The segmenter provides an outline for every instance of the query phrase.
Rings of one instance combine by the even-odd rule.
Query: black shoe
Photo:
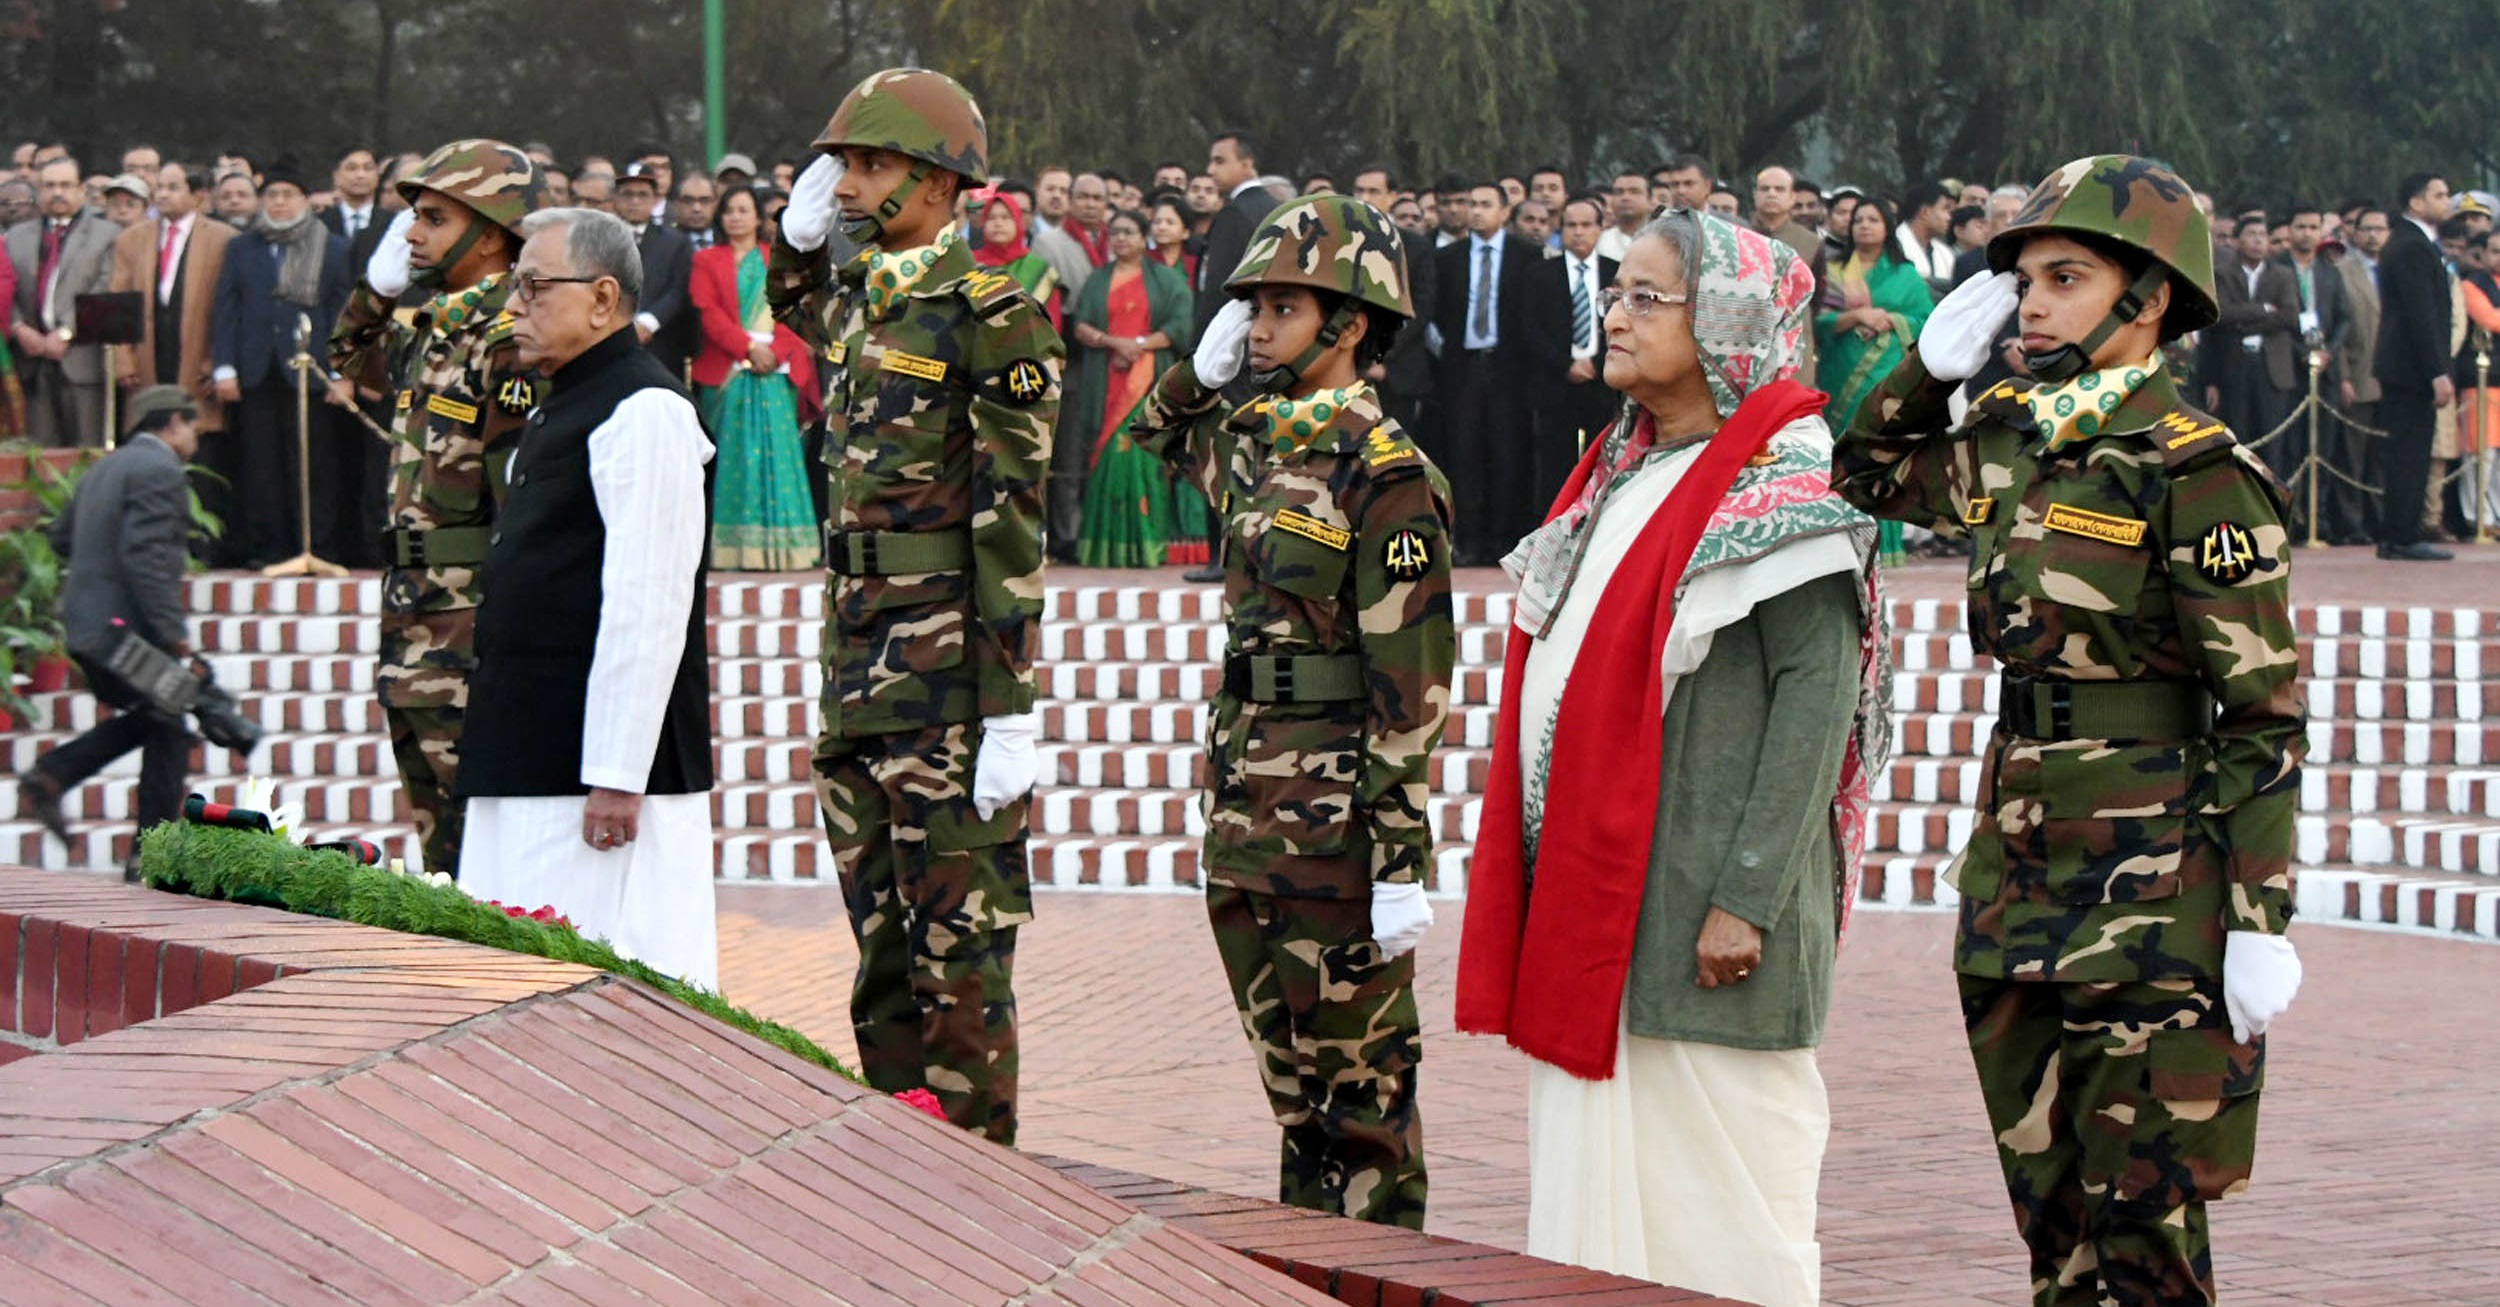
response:
[[[140,884],[142,880],[141,857],[135,850],[126,861],[123,872],[123,879],[126,884]]]
[[[2401,544],[2380,544],[2377,549],[2377,557],[2382,560],[2399,561],[2450,561],[2454,556],[2451,551],[2420,542]]]
[[[65,845],[71,842],[71,834],[61,804],[63,790],[59,782],[40,770],[28,772],[21,782],[21,815],[32,815],[48,831]]]
[[[1193,583],[1219,583],[1225,580],[1225,572],[1222,568],[1209,564],[1185,571],[1182,575],[1182,580]]]

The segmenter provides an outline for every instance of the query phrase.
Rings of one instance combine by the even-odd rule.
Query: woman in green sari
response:
[[[977,216],[973,251],[976,264],[1011,275],[1043,307],[1054,329],[1063,329],[1062,285],[1050,261],[1030,249],[1028,220],[1023,207],[1014,195],[994,187],[974,192],[973,211]]]
[[[800,435],[803,422],[813,422],[819,401],[812,354],[792,332],[774,322],[765,295],[766,255],[761,244],[757,195],[744,187],[724,192],[716,218],[719,242],[695,254],[688,285],[703,337],[693,371],[698,411],[716,447],[711,565],[716,570],[791,571],[820,566],[820,535]]]
[[[1095,271],[1073,301],[1068,316],[1073,357],[1062,402],[1061,439],[1083,440],[1090,450],[1077,557],[1086,566],[1147,567],[1190,560],[1169,557],[1173,541],[1196,545],[1203,563],[1203,504],[1193,491],[1175,495],[1162,460],[1130,443],[1126,420],[1160,375],[1191,347],[1192,292],[1182,271],[1147,255],[1146,220],[1135,213],[1117,213],[1108,222],[1109,263]],[[1176,501],[1186,499],[1201,515],[1192,524],[1176,521]],[[1176,527],[1196,526],[1190,535],[1175,535]]]
[[[1815,318],[1818,387],[1832,397],[1825,416],[1835,430],[1844,429],[1867,396],[1892,372],[1934,308],[1932,294],[1920,274],[1905,260],[1894,237],[1894,214],[1888,201],[1868,196],[1858,204],[1849,224],[1852,248],[1849,258],[1829,268],[1827,289]],[[1904,559],[1901,523],[1885,520],[1878,523],[1878,551],[1881,562],[1894,565]]]

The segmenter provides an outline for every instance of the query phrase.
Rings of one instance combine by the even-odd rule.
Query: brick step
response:
[[[2500,821],[2451,816],[2303,815],[2296,822],[2295,860],[2299,865],[2357,864],[2385,870],[2417,870],[2500,878]]]
[[[2483,942],[2500,942],[2500,883],[2490,878],[2342,866],[2302,868],[2298,877],[2299,920],[2384,929],[2439,938],[2465,938]]]

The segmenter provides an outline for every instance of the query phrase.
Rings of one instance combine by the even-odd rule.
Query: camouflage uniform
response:
[[[830,487],[822,723],[812,773],[862,959],[850,1003],[862,1074],[884,1092],[929,1088],[957,1126],[1012,1144],[1016,1125],[1017,1038],[1011,972],[1017,926],[1031,918],[1026,798],[979,819],[970,796],[986,718],[1032,711],[1043,601],[1042,492],[1065,349],[1043,311],[1010,277],[981,269],[951,234],[926,251],[869,250],[836,273],[826,253],[775,244],[768,289],[778,317],[820,352],[833,431],[823,455]],[[816,147],[878,146],[969,177],[983,173],[985,142],[977,109],[958,85],[936,73],[905,69],[872,76],[848,97]]]
[[[329,347],[331,367],[364,388],[392,396],[394,409],[377,691],[428,870],[457,875],[464,809],[454,789],[469,676],[474,669],[473,628],[489,532],[505,491],[506,464],[539,392],[519,363],[505,306],[512,287],[508,275],[497,271],[464,289],[386,297],[360,282],[334,330]],[[544,182],[525,154],[498,141],[464,140],[441,147],[399,188],[412,202],[420,191],[433,190],[469,207],[482,222],[505,228],[518,247],[520,219],[538,205]]]
[[[2209,1303],[2213,1288],[2204,1203],[2243,1189],[2252,1171],[2264,1042],[2235,1043],[2220,997],[2226,931],[2284,932],[2294,909],[2290,862],[2305,726],[2289,605],[2289,551],[2280,487],[2221,423],[2185,404],[2159,358],[2121,403],[2095,403],[2098,374],[2035,393],[2035,382],[2005,381],[1978,398],[1956,428],[1945,406],[1957,384],[1931,379],[1914,349],[1837,441],[1834,476],[1840,493],[1871,513],[1970,538],[1969,634],[2002,668],[2000,715],[1986,754],[1975,832],[1949,874],[1963,896],[1955,959],[1973,1052],[2040,1305]],[[2176,176],[2124,156],[2102,156],[2054,173],[1989,251],[1995,268],[2008,269],[2033,234],[2093,232],[2151,253],[2174,289],[2165,336],[2212,321],[2208,232]]]
[[[1185,361],[1160,380],[1132,429],[1138,444],[1169,460],[1223,508],[1228,637],[1224,681],[1211,712],[1203,869],[1214,936],[1282,1135],[1280,1199],[1297,1206],[1421,1229],[1428,1190],[1415,1091],[1420,1048],[1412,952],[1386,960],[1371,936],[1371,884],[1421,882],[1432,854],[1426,766],[1444,728],[1456,651],[1450,594],[1448,483],[1362,384],[1289,402],[1266,397],[1227,414]],[[1306,284],[1408,312],[1396,230],[1367,205],[1328,196],[1284,207],[1259,230],[1229,287],[1237,294],[1256,284]]]

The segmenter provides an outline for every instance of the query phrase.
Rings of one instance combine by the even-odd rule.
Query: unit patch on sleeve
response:
[[[504,381],[497,391],[497,404],[505,413],[518,415],[525,414],[537,405],[536,388],[527,378],[513,377]]]
[[[2235,522],[2225,521],[2214,524],[2199,542],[2196,563],[2199,573],[2214,584],[2226,586],[2235,585],[2247,578],[2254,569],[2256,560],[2252,536],[2247,528]]]
[[[1397,531],[1388,538],[1383,547],[1384,569],[1392,579],[1400,581],[1415,581],[1426,575],[1431,568],[1433,557],[1431,542],[1419,531],[1409,528]]]
[[[1048,374],[1040,362],[1031,358],[1020,358],[1008,364],[1001,372],[1001,386],[1007,398],[1018,405],[1029,406],[1038,402],[1047,395],[1049,387]]]

